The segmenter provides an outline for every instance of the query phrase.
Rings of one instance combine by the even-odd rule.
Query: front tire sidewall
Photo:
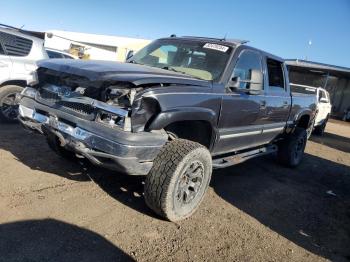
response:
[[[210,152],[203,146],[195,142],[182,139],[176,139],[163,146],[160,152],[154,161],[152,169],[146,178],[144,190],[144,195],[146,203],[151,209],[159,215],[171,221],[178,221],[186,218],[192,215],[201,203],[210,182],[212,171],[212,160]],[[180,179],[183,179],[185,170],[193,163],[198,164],[203,170],[201,174],[202,180],[197,192],[189,202],[178,200],[178,190]]]
[[[188,217],[192,215],[196,210],[202,201],[211,179],[212,170],[212,166],[210,154],[209,155],[203,152],[202,148],[198,148],[185,156],[179,164],[175,171],[170,185],[169,186],[168,203],[171,203],[171,206],[167,207],[169,211],[168,212],[168,218],[175,221],[183,219]],[[202,184],[195,198],[191,202],[180,208],[176,202],[177,186],[181,177],[184,172],[194,161],[199,161],[203,166],[204,171]]]

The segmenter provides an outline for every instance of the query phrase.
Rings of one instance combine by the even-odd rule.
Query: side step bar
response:
[[[219,168],[223,168],[240,163],[241,163],[252,158],[272,153],[277,151],[277,146],[275,145],[268,145],[270,146],[263,147],[249,151],[241,153],[236,154],[231,156],[227,156],[222,158],[213,159],[213,168],[215,169]]]

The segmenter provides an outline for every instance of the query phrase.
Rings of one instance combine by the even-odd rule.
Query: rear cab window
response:
[[[284,68],[283,62],[271,58],[267,58],[266,61],[267,70],[267,74],[269,89],[271,91],[281,92],[286,90],[285,85],[285,81],[284,72],[283,68]]]

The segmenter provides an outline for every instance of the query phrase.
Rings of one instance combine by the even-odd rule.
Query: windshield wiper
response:
[[[163,69],[175,72],[180,73],[186,74],[184,72],[176,70],[175,68],[167,66],[161,68]]]
[[[187,73],[180,70],[178,70],[172,67],[167,66],[160,68],[163,69],[179,73],[189,76],[193,78],[199,79],[202,80],[204,79],[188,74]]]
[[[140,65],[144,65],[140,63],[139,63],[134,60],[130,60],[129,62],[128,60],[128,63],[139,64]]]

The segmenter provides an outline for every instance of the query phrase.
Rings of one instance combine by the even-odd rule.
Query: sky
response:
[[[291,58],[306,59],[313,61],[341,66],[350,67],[350,0],[266,0],[262,1],[254,0],[192,0],[178,0],[174,1],[158,0],[108,0],[104,1],[74,0],[47,1],[41,0],[14,0],[8,1],[2,0],[0,22],[6,24],[32,30],[44,31],[53,29],[79,32],[154,39],[175,34],[179,36],[186,35],[231,38],[249,40],[249,45],[259,48],[284,58]]]

